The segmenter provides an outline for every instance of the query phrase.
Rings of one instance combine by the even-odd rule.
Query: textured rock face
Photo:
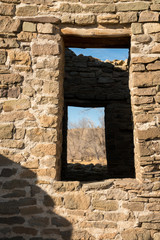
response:
[[[160,89],[159,85],[160,59],[160,25],[159,20],[160,4],[159,0],[150,1],[146,0],[142,1],[130,0],[123,1],[113,0],[74,0],[70,1],[34,0],[0,0],[0,132],[0,186],[1,190],[0,217],[0,238],[8,240],[39,240],[54,239],[58,240],[67,239],[78,240],[82,239],[89,240],[121,239],[140,240],[159,239],[160,219],[159,215],[160,205],[159,185],[160,175],[160,136],[159,132],[160,118]],[[136,180],[132,179],[125,180],[121,179],[105,181],[99,185],[94,183],[83,184],[78,182],[60,182],[61,163],[62,141],[63,93],[64,63],[64,47],[63,38],[66,46],[99,47],[129,46],[130,40],[130,59],[129,78],[134,130],[134,154],[136,174]],[[105,84],[109,80],[107,75],[98,79],[101,84]],[[93,78],[93,71],[86,75],[82,74],[81,77]]]

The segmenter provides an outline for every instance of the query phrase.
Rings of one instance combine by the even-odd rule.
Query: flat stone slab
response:
[[[53,23],[55,24],[60,23],[60,19],[56,18],[57,17],[42,16],[37,16],[35,17],[26,17],[28,18],[24,17],[20,18],[19,19],[26,22],[44,23]]]

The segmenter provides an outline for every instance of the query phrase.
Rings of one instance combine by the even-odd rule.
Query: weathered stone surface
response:
[[[90,204],[90,197],[86,195],[83,193],[77,193],[79,194],[74,193],[73,194],[69,194],[64,197],[64,203],[66,208],[73,209],[81,209],[85,210],[89,208]]]
[[[138,239],[149,240],[151,239],[151,235],[149,231],[147,231],[139,229],[130,229],[128,230],[124,230],[122,233],[122,238],[125,240],[129,240],[127,239],[133,240]]]
[[[110,23],[111,24],[115,24],[119,22],[119,16],[115,14],[107,14],[103,15],[98,15],[97,18],[97,22],[101,24],[105,24]]]
[[[14,15],[15,11],[15,5],[11,4],[1,4],[0,7],[0,15],[10,16]]]
[[[25,221],[25,219],[21,217],[16,216],[14,217],[2,218],[1,216],[0,221],[0,223],[3,224],[13,225],[16,224],[23,224]]]
[[[1,32],[6,32],[4,33],[9,32],[9,33],[12,32],[17,32],[20,26],[20,20],[16,19],[17,20],[13,20],[9,17],[0,16],[0,26]]]
[[[149,34],[150,33],[155,33],[160,32],[160,24],[158,23],[148,23],[144,24],[143,28],[144,26],[144,32]]]
[[[37,15],[38,9],[38,7],[36,6],[24,6],[22,7],[18,7],[16,13],[17,16],[33,16]]]
[[[149,6],[149,3],[143,1],[139,2],[141,1],[137,2],[131,3],[121,3],[117,4],[117,11],[133,11],[144,10],[148,10]]]
[[[147,139],[145,140],[149,139],[153,139],[158,138],[160,137],[160,130],[159,129],[154,127],[155,128],[150,128],[146,130],[138,130],[137,132],[139,140],[140,139]]]
[[[31,58],[28,52],[24,51],[16,50],[10,50],[8,54],[10,59],[11,64],[25,65],[29,65],[30,67],[31,63]]]
[[[45,128],[50,127],[56,127],[57,125],[57,116],[53,116],[43,115],[44,116],[40,117],[40,123],[42,127],[47,127]]]
[[[159,80],[159,71],[155,71],[157,72],[152,72],[138,73],[140,72],[133,73],[133,86],[138,87],[150,86],[154,86],[158,84]],[[147,78],[147,82],[146,80]]]
[[[10,73],[12,74],[0,74],[0,80],[1,84],[8,84],[15,83],[19,83],[23,81],[23,79],[20,75],[15,73]]]
[[[54,33],[54,28],[53,24],[49,23],[44,24],[40,23],[37,25],[37,31],[40,33],[45,33],[50,34]]]
[[[27,137],[31,140],[29,141],[40,142],[53,142],[54,138],[56,134],[56,130],[52,129],[49,130],[45,129],[38,128],[34,128],[34,129],[27,130]]]
[[[93,208],[97,210],[111,211],[115,211],[118,210],[119,206],[118,207],[118,202],[114,200],[94,200],[92,204]]]
[[[151,71],[154,70],[160,70],[160,61],[156,61],[156,62],[149,64],[148,64],[146,68],[148,68],[146,69],[150,71],[151,69]]]
[[[144,204],[140,202],[127,202],[122,204],[123,208],[126,208],[132,211],[143,211],[144,209]]]
[[[157,60],[159,58],[157,57],[146,57],[142,56],[144,57],[136,57],[132,58],[131,62],[132,60],[132,63],[137,63],[135,64],[140,63],[151,63]]]
[[[99,5],[96,4],[92,5],[87,5],[84,7],[84,11],[86,12],[101,13],[111,13],[115,12],[115,5],[113,4],[109,4],[103,5],[105,4]]]
[[[147,43],[151,41],[152,40],[150,36],[146,34],[142,34],[144,35],[137,35],[132,38],[132,40],[140,43]]]
[[[32,54],[35,56],[50,55],[56,55],[60,53],[59,50],[59,46],[56,44],[47,44],[43,45],[37,44],[33,44],[32,47]]]
[[[154,11],[160,11],[160,4],[155,4],[151,5],[151,10]]]
[[[31,226],[38,227],[45,227],[49,225],[49,218],[48,217],[34,216],[29,219],[29,223]],[[35,233],[34,235],[36,235]]]
[[[142,24],[138,23],[132,23],[131,30],[132,28],[132,33],[135,34],[142,34],[143,33],[143,29]]]
[[[150,11],[144,11],[140,13],[139,22],[158,22],[159,20],[159,13]]]
[[[86,25],[95,24],[96,20],[96,19],[94,15],[76,15],[75,18],[75,23],[79,25]]]
[[[151,53],[160,53],[160,44],[156,45],[152,48]]]
[[[42,23],[54,23],[52,24],[56,23],[55,24],[60,22],[60,19],[52,16],[36,16],[34,17],[27,17],[19,18],[22,20],[26,22]]]
[[[0,139],[11,139],[13,136],[13,124],[0,124]]]
[[[137,13],[135,12],[130,12],[128,13],[121,13],[119,14],[120,18],[120,23],[130,23],[137,22]]]
[[[41,157],[48,155],[55,155],[56,153],[56,144],[49,143],[47,144],[38,144],[34,147],[31,149],[31,152],[34,156]]]
[[[138,72],[145,71],[145,65],[143,64],[136,64],[132,66],[132,71],[134,72]]]
[[[17,201],[13,200],[14,201],[1,202],[0,207],[0,214],[4,215],[8,215],[12,214],[11,215],[15,214],[19,214],[19,210]]]
[[[4,102],[3,106],[3,110],[6,112],[8,112],[16,110],[28,110],[26,109],[30,108],[30,100],[28,99],[20,99],[16,100],[8,101]]]
[[[23,31],[26,32],[36,32],[36,24],[29,22],[24,22],[23,25]]]
[[[33,228],[19,226],[18,228],[17,226],[12,228],[14,233],[19,234],[25,234],[29,235],[36,236],[37,232],[37,230]]]
[[[35,39],[37,37],[37,33],[27,32],[21,32],[16,36],[18,36],[18,40],[29,42],[33,39]]]
[[[154,240],[159,240],[160,238],[160,233],[155,233],[154,236]]]
[[[4,39],[0,38],[0,44],[1,48],[15,48],[19,47],[19,45],[16,39],[12,38],[13,39],[2,38]]]
[[[20,87],[12,87],[12,88],[8,90],[8,97],[11,98],[18,98],[21,92],[21,91]]]
[[[42,208],[35,206],[31,206],[27,207],[24,207],[20,209],[20,213],[23,215],[31,215],[43,213],[43,212]]]
[[[7,58],[6,57],[6,51],[2,50],[0,52],[0,64],[5,64]]]

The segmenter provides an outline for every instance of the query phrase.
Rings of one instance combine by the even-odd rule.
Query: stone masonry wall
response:
[[[160,0],[146,0],[142,1],[130,0],[73,0],[69,1],[39,0],[0,0],[0,106],[0,186],[1,190],[0,207],[0,238],[4,240],[58,240],[62,239],[73,240],[109,239],[124,240],[156,240],[160,239],[160,192],[160,133],[159,129],[160,119],[159,97],[160,93],[159,83],[160,69],[160,25],[159,20]],[[130,75],[129,80],[134,128],[134,151],[136,175],[136,179],[114,179],[93,183],[67,182],[60,181],[61,163],[62,135],[63,97],[64,46],[91,46],[111,47],[128,45],[129,41],[131,46],[130,51]]]

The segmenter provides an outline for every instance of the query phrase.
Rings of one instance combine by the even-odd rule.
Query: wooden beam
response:
[[[81,37],[88,37],[92,38],[95,37],[95,38],[99,37],[104,38],[109,37],[113,38],[114,37],[129,37],[131,36],[131,32],[130,28],[122,28],[116,29],[118,28],[112,29],[108,28],[99,29],[101,28],[93,28],[89,29],[85,28],[72,28],[66,27],[61,29],[62,35],[67,35]]]

